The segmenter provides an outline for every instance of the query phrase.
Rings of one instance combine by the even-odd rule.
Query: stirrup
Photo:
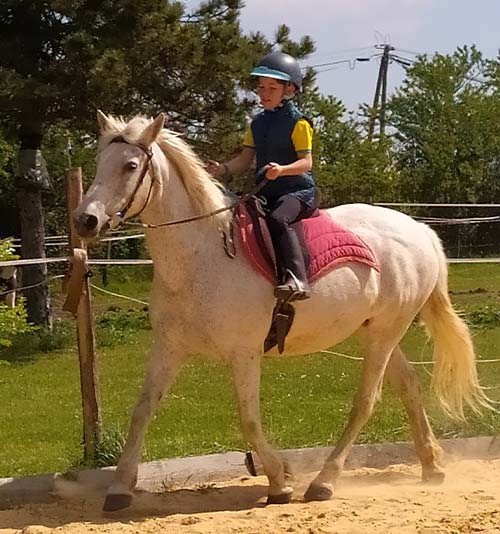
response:
[[[305,300],[310,298],[310,292],[308,284],[299,280],[291,270],[287,270],[287,275],[284,283],[275,287],[274,292],[274,296],[279,300],[284,300],[289,302],[299,300]]]

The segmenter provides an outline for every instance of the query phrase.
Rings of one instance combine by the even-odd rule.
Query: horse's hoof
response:
[[[116,511],[121,510],[130,506],[133,497],[132,494],[108,494],[105,499],[103,507],[103,511],[108,512]]]
[[[327,483],[311,483],[308,488],[303,498],[307,501],[325,501],[331,499],[333,495],[333,488],[331,484]]]
[[[440,469],[435,469],[428,472],[424,472],[422,475],[422,481],[427,484],[435,485],[439,485],[443,483],[445,479],[445,472]]]
[[[293,489],[287,486],[282,493],[274,495],[268,494],[267,504],[287,504],[291,502],[293,494]]]

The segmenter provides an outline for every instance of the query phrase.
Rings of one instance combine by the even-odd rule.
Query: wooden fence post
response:
[[[76,313],[82,401],[83,415],[84,445],[85,458],[93,458],[101,436],[101,427],[102,423],[101,416],[99,384],[97,366],[97,358],[95,348],[94,324],[92,315],[90,287],[86,259],[86,245],[78,236],[74,226],[73,213],[82,200],[83,192],[82,169],[79,167],[67,169],[67,200],[70,253],[75,256],[74,249],[80,249],[79,256],[84,258],[85,274],[83,281],[82,290]]]

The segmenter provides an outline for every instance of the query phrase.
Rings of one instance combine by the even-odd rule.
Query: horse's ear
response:
[[[148,147],[151,146],[156,139],[163,128],[165,124],[165,115],[161,112],[154,120],[154,121],[145,128],[141,135],[141,143]]]
[[[101,131],[102,132],[106,131],[109,127],[109,120],[107,116],[100,110],[97,110],[97,121]]]

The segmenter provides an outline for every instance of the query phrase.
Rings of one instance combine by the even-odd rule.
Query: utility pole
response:
[[[379,69],[371,114],[368,125],[368,140],[372,142],[375,125],[375,121],[378,115],[379,120],[380,134],[380,139],[382,139],[385,133],[385,113],[387,93],[387,87],[388,69],[390,57],[390,52],[395,49],[390,45],[385,44],[383,48],[383,52]],[[382,94],[382,100],[379,113],[379,101],[381,92]]]

